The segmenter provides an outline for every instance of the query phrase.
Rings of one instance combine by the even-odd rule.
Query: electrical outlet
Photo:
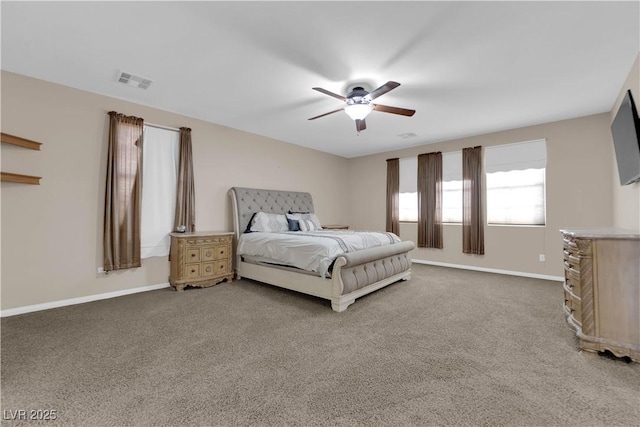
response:
[[[545,255],[543,254],[539,254],[539,261],[541,262],[545,262]]]
[[[103,267],[99,267],[97,270],[97,273],[100,274],[106,274],[106,273]]]

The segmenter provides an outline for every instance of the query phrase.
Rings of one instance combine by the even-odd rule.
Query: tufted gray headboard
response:
[[[269,213],[285,214],[289,211],[300,212],[314,212],[313,201],[310,193],[302,192],[273,190],[249,188],[234,187],[229,190],[232,201],[234,216],[234,224],[236,237],[239,237],[245,230],[254,213],[261,211]]]

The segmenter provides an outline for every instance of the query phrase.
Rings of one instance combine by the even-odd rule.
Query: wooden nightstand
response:
[[[230,283],[233,279],[232,252],[233,232],[222,232],[204,231],[189,233],[171,233],[170,279],[170,283],[177,291],[181,291],[187,286],[208,287],[216,284],[226,279]]]
[[[348,230],[350,226],[346,225],[323,225],[323,229],[343,230]]]

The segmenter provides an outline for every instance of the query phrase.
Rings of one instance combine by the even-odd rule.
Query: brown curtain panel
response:
[[[175,215],[174,226],[174,231],[176,231],[178,226],[185,225],[187,233],[195,231],[195,192],[192,153],[191,128],[182,127],[180,130],[180,150],[177,183],[177,191]]]
[[[399,234],[399,185],[400,179],[399,162],[399,158],[387,159],[387,192],[386,215],[386,231],[391,232],[395,234]]]
[[[463,248],[463,253],[484,255],[484,223],[482,205],[482,181],[481,168],[482,160],[481,153],[482,148],[479,146],[476,147],[463,149]]]
[[[142,180],[143,119],[135,117],[126,116],[113,111],[108,113],[110,118],[108,158],[106,184],[104,227],[104,267],[105,271],[133,268],[141,266],[140,250],[140,219]]]
[[[420,154],[418,157],[418,173],[417,177],[418,203],[418,247],[431,248],[443,248],[442,201],[442,152],[432,152],[434,153]]]

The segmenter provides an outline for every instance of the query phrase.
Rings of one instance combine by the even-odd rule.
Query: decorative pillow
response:
[[[288,231],[289,227],[287,219],[284,214],[277,214],[261,212],[257,212],[252,218],[249,225],[249,231],[254,232],[271,232]]]
[[[312,220],[308,219],[302,219],[298,220],[300,231],[313,231],[321,229],[317,227],[316,227],[315,223]]]
[[[289,228],[289,231],[300,231],[299,224],[299,220],[294,218],[291,214],[286,214],[286,216]]]
[[[322,229],[320,221],[315,213],[305,213],[293,212],[289,211],[286,218],[300,221],[302,219],[311,221],[314,225],[314,230],[318,230]],[[302,227],[300,224],[300,231]],[[310,231],[308,230],[303,230],[304,231]]]

